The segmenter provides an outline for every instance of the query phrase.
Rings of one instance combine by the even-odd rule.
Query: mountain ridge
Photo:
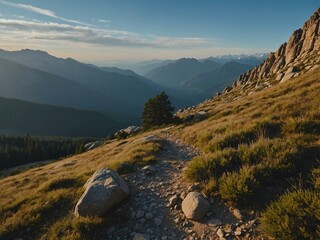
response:
[[[320,64],[320,59],[319,55],[320,47],[320,43],[319,39],[320,33],[320,7],[303,25],[300,29],[294,31],[288,41],[282,44],[276,52],[271,52],[264,62],[240,76],[234,84],[233,87],[237,87],[252,84],[255,82],[263,79],[272,81],[274,80],[278,82],[284,82],[305,72],[312,68],[318,67],[315,63]]]

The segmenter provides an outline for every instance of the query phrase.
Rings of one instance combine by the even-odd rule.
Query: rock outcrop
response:
[[[93,142],[90,142],[84,145],[84,149],[87,151],[91,150],[98,147],[102,145],[104,143],[101,141],[97,141]]]
[[[267,59],[261,64],[241,75],[232,87],[246,86],[258,82],[263,79],[266,80],[286,81],[300,74],[298,73],[313,69],[310,66],[320,62],[320,7],[300,29],[294,31],[288,42],[281,45],[278,51],[270,53]]]
[[[77,203],[75,209],[75,216],[100,216],[104,215],[107,211],[113,207],[118,204],[128,196],[130,192],[128,187],[115,171],[108,169],[101,169],[96,171],[92,177],[86,182],[85,186],[86,190],[85,191]]]
[[[204,217],[209,210],[210,208],[210,204],[200,193],[196,192],[190,192],[183,201],[182,204],[182,210],[185,215],[188,219],[197,220],[199,220]]]

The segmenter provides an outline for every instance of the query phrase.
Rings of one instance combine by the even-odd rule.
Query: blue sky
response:
[[[84,61],[99,64],[126,61],[137,61],[151,59],[168,59],[184,57],[204,57],[227,54],[253,53],[275,51],[282,42],[287,41],[292,32],[304,23],[320,5],[318,0],[270,0],[266,1],[250,0],[110,0],[43,0],[39,1],[15,0],[0,0],[0,48],[8,50],[17,50],[25,48],[40,49],[61,57],[71,57]]]

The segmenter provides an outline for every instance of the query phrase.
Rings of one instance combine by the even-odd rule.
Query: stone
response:
[[[108,169],[98,169],[93,175],[85,184],[86,188],[84,192],[78,201],[75,208],[74,212],[77,217],[82,216],[100,216],[104,215],[107,211],[118,204],[126,198],[130,193],[129,189],[126,183],[120,177],[115,171]]]
[[[84,149],[87,151],[91,150],[98,147],[102,145],[104,143],[101,141],[97,141],[93,142],[90,142],[84,145]]]
[[[122,130],[124,132],[128,134],[129,135],[136,133],[141,131],[143,129],[139,126],[130,126]]]
[[[229,209],[230,211],[234,216],[236,218],[239,220],[242,220],[242,215],[239,209],[231,207]]]
[[[136,218],[142,218],[144,215],[144,211],[140,210],[138,210],[136,214]]]
[[[218,229],[216,233],[217,234],[219,238],[223,238],[224,237],[224,233],[222,229]]]
[[[157,218],[154,219],[154,223],[158,226],[162,224],[162,219],[157,217]]]
[[[134,227],[135,232],[137,230],[138,230],[142,229],[144,225],[141,223],[136,223]]]
[[[199,220],[204,217],[209,210],[210,208],[210,204],[200,193],[196,192],[190,192],[183,201],[182,204],[182,210],[185,215],[188,219],[197,220]]]
[[[234,233],[236,236],[240,236],[242,233],[242,229],[238,227],[235,231]]]
[[[142,168],[143,171],[150,174],[156,172],[156,170],[153,166],[149,165],[145,166]]]
[[[133,240],[150,240],[150,236],[146,234],[144,234],[136,233],[133,238]]]
[[[152,219],[153,218],[153,214],[151,213],[146,213],[145,215],[146,219]]]
[[[217,226],[222,225],[222,221],[220,219],[214,218],[215,219],[211,219],[207,222],[209,226]]]
[[[169,204],[167,204],[171,207],[175,206],[176,205],[177,205],[179,198],[177,195],[172,196],[169,200]]]

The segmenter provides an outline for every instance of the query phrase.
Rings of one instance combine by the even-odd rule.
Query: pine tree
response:
[[[167,96],[165,92],[161,92],[161,93],[153,98],[150,99],[145,103],[144,108],[142,115],[142,126],[146,129],[156,126],[160,126],[164,124],[167,124],[172,123],[174,118],[173,115],[174,108],[172,106],[168,96]]]

